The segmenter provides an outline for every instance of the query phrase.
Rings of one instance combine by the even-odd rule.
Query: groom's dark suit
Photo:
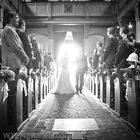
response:
[[[81,94],[82,91],[82,89],[84,82],[84,74],[87,70],[87,58],[84,54],[81,59],[78,59],[76,63],[77,63],[76,78],[76,90],[78,94],[78,92],[79,90]]]

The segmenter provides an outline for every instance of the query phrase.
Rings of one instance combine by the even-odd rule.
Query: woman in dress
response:
[[[73,48],[73,42],[74,44],[72,33],[71,31],[68,31],[65,38],[64,42],[61,49],[60,50],[58,60],[58,66],[59,64],[58,70],[59,74],[58,75],[58,80],[54,89],[53,88],[53,93],[58,94],[71,94],[76,92],[75,85],[75,77],[74,72],[75,70],[73,62],[73,57],[74,59],[73,52],[75,50],[71,49]],[[62,58],[59,58],[60,57]]]
[[[71,75],[69,68],[70,63],[68,58],[66,54],[60,61],[59,64],[60,68],[58,69],[60,69],[60,73],[58,77],[58,81],[55,88],[54,89],[53,93],[56,94],[71,94],[76,92],[75,87],[73,82],[72,84]]]

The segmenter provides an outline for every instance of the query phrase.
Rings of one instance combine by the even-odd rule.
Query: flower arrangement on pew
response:
[[[104,69],[103,69],[102,73],[105,75],[109,74],[109,70],[106,68]]]
[[[15,73],[11,70],[9,70],[9,67],[3,66],[2,67],[2,68],[0,72],[0,81],[3,80],[5,80],[3,81],[8,83],[8,81],[12,81],[15,80]]]
[[[29,74],[33,80],[34,79],[35,79],[36,72],[32,69],[29,70]]]
[[[41,76],[41,72],[38,68],[36,71],[36,74],[39,78]]]
[[[18,77],[20,78],[18,79],[26,80],[28,77],[27,73],[27,69],[25,68],[20,68]]]
[[[11,81],[15,80],[15,73],[11,70],[9,70],[9,67],[2,66],[2,68],[0,72],[0,94],[2,94],[3,98],[3,104],[5,100],[8,96],[9,87],[8,86],[8,82]]]
[[[47,77],[48,76],[47,69],[45,67],[42,74],[43,77]]]
[[[10,81],[14,81],[15,79],[15,73],[12,71],[10,70],[6,70],[1,73],[0,74],[0,80],[4,79],[4,81],[8,83]]]

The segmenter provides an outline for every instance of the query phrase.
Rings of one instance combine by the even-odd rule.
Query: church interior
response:
[[[0,0],[0,140],[127,140],[140,140],[140,47],[140,0]],[[8,17],[12,20],[6,20],[8,14],[14,12],[17,22],[24,21],[25,31],[20,31],[26,33],[27,39],[23,41],[17,31],[19,26],[14,27],[14,17]],[[25,67],[22,66],[17,69],[12,68],[18,57],[24,62]],[[23,48],[17,49],[14,45],[18,43],[17,38],[23,46]],[[120,67],[122,60],[126,61],[129,67]],[[7,27],[13,31],[13,34],[6,34]],[[116,39],[117,49],[115,54],[113,54]],[[31,48],[25,48],[28,40]],[[98,58],[98,63],[96,69],[94,63]],[[113,66],[106,65],[113,61]],[[114,39],[113,43],[111,44],[110,38]],[[12,58],[13,52],[17,57]],[[128,29],[122,31],[123,27]],[[83,63],[80,58],[85,59]],[[31,58],[27,55],[31,53]],[[108,62],[104,59],[108,57]],[[108,32],[111,34],[108,38]],[[133,35],[133,39],[129,36]],[[26,60],[29,64],[25,64]],[[83,76],[79,75],[83,72]],[[13,36],[17,36],[19,37],[15,38]],[[12,42],[12,38],[15,43]],[[95,53],[97,56],[95,59]],[[77,74],[79,79],[77,80]]]

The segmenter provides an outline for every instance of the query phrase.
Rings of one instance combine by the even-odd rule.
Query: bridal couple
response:
[[[67,94],[78,93],[82,93],[82,89],[84,82],[84,74],[87,69],[87,59],[85,55],[84,56],[83,52],[81,48],[78,56],[72,63],[70,60],[68,56],[69,54],[69,50],[68,52],[67,48],[63,56],[60,60],[59,63],[60,69],[60,73],[58,77],[58,81],[54,89],[53,88],[53,93],[56,94]],[[68,39],[67,40],[66,38],[65,43],[73,41],[74,40]],[[67,47],[66,45],[65,47]]]

